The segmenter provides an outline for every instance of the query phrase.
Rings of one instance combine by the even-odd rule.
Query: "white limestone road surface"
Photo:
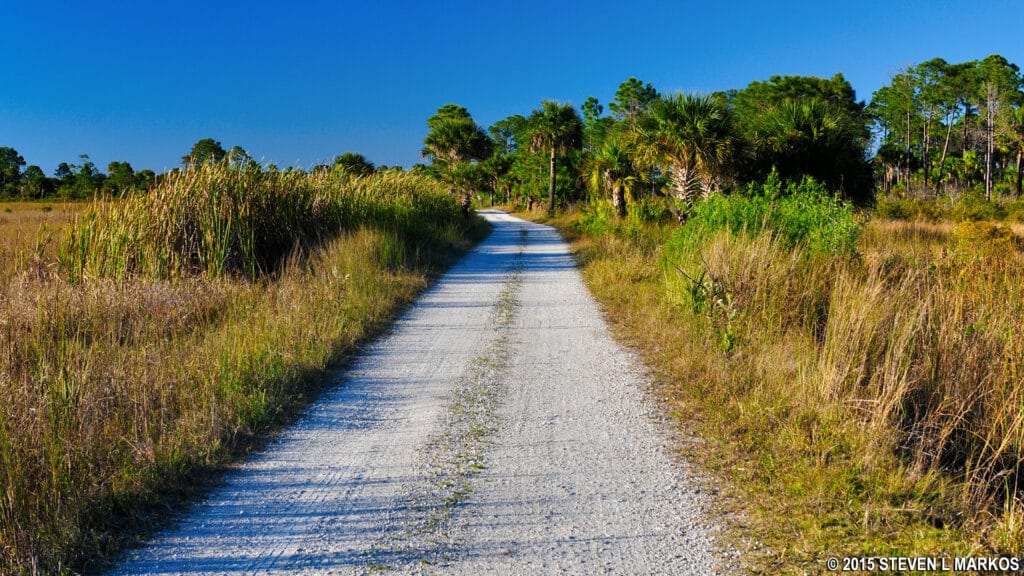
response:
[[[129,552],[112,575],[385,574],[707,574],[720,572],[708,519],[702,516],[703,497],[671,458],[670,447],[645,396],[644,373],[637,360],[611,340],[598,309],[582,283],[568,248],[553,229],[493,211],[484,211],[495,232],[421,297],[396,323],[391,331],[366,349],[293,427],[235,471],[202,502],[143,547]]]

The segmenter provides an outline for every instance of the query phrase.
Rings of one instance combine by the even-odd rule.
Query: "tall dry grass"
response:
[[[0,423],[0,573],[66,572],[100,564],[170,504],[189,494],[200,477],[230,461],[262,434],[284,421],[314,393],[324,374],[405,305],[475,232],[451,197],[429,179],[393,173],[358,179],[291,173],[235,173],[220,165],[182,173],[144,197],[96,204],[53,241],[58,249],[8,259],[0,276]],[[8,230],[0,226],[0,237],[10,242]]]
[[[149,193],[111,202],[100,202],[80,217],[62,249],[60,261],[70,275],[121,277],[136,274],[166,278],[203,272],[214,278],[237,273],[253,278],[272,272],[295,248],[309,248],[330,237],[342,229],[368,225],[393,230],[414,241],[425,242],[438,234],[437,225],[451,226],[450,200],[429,177],[390,170],[364,179],[340,172],[262,171],[258,169],[233,169],[224,164],[206,164],[169,175]]]
[[[1024,254],[1020,238],[1004,225],[976,222],[953,224],[872,221],[864,225],[854,254],[837,254],[793,242],[769,229],[754,233],[725,229],[679,241],[680,233],[655,224],[581,236],[575,243],[588,285],[607,307],[625,337],[636,343],[662,375],[661,393],[682,422],[712,442],[689,445],[691,454],[733,480],[731,493],[737,496],[739,533],[761,553],[752,560],[754,570],[770,573],[822,572],[826,556],[847,554],[890,555],[991,553],[1020,554],[1024,547],[1021,470],[1024,459],[1024,397],[1021,364],[1024,359]],[[574,217],[559,224],[572,233]]]

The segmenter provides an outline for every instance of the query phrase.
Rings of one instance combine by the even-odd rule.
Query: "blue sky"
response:
[[[597,1],[572,3],[464,1],[254,2],[71,2],[0,0],[4,24],[0,39],[0,146],[11,146],[50,174],[60,161],[76,162],[84,152],[102,169],[112,160],[127,160],[137,169],[173,169],[197,139],[213,136],[227,148],[238,143],[264,162],[307,167],[349,150],[362,152],[375,163],[409,165],[418,161],[427,117],[445,103],[461,103],[484,126],[512,114],[527,114],[547,98],[580,104],[592,94],[606,105],[621,82],[633,75],[664,91],[710,91],[742,87],[775,74],[830,76],[842,71],[864,101],[899,68],[938,56],[955,63],[997,53],[1024,67],[1024,11],[1018,1],[965,2],[912,0],[903,2],[705,2]]]

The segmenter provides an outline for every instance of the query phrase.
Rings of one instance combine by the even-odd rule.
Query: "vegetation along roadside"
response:
[[[764,573],[822,571],[827,555],[961,555],[985,553],[1019,554],[1023,544],[1016,475],[1021,458],[1020,373],[1024,258],[1021,239],[1004,227],[980,221],[946,226],[856,218],[851,208],[831,199],[815,182],[790,186],[792,195],[773,202],[758,196],[717,197],[699,206],[684,227],[640,202],[620,221],[607,203],[548,221],[570,238],[589,289],[602,302],[620,337],[637,348],[658,376],[658,393],[681,426],[704,440],[683,446],[684,455],[726,478],[735,533],[750,553],[750,568]]]
[[[421,163],[407,170],[376,166],[352,152],[309,170],[260,166],[238,145],[227,151],[212,137],[198,141],[179,167],[160,175],[114,161],[103,175],[85,156],[47,176],[9,147],[0,147],[0,195],[23,202],[0,213],[0,391],[7,401],[0,414],[0,572],[71,571],[119,546],[117,536],[182,491],[180,481],[217,467],[283,419],[315,390],[317,377],[423,287],[432,272],[475,235],[469,204],[499,203],[546,215],[573,240],[584,275],[622,334],[644,352],[679,423],[705,440],[684,448],[732,483],[738,534],[764,544],[750,562],[761,572],[820,572],[826,555],[1021,554],[1024,550],[1021,474],[1024,457],[1022,196],[1024,177],[1024,79],[1017,65],[996,54],[957,64],[935,59],[904,68],[864,103],[844,77],[776,76],[715,94],[664,93],[633,77],[622,83],[606,108],[592,96],[579,107],[551,100],[482,128],[460,104],[446,104],[427,120]],[[55,199],[97,201],[43,213],[24,206]],[[66,226],[64,210],[80,214]]]
[[[48,223],[51,243],[12,249],[0,278],[0,394],[5,400],[0,419],[0,573],[59,573],[94,568],[148,525],[152,518],[191,493],[207,474],[224,466],[291,417],[314,395],[325,374],[381,328],[484,230],[481,221],[465,219],[453,197],[432,178],[392,170],[359,177],[341,169],[311,173],[238,167],[219,162],[192,166],[165,178],[147,193],[83,206],[74,220]],[[3,225],[0,234],[20,234],[20,228]],[[5,238],[5,246],[18,246],[17,240]]]

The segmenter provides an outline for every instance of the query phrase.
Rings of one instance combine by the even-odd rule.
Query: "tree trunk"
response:
[[[549,183],[549,201],[548,212],[549,216],[554,216],[555,212],[555,187],[556,151],[554,146],[552,146],[550,156]]]
[[[681,163],[673,166],[671,177],[673,194],[676,198],[684,203],[687,211],[692,207],[692,199],[695,179],[688,167]]]
[[[1019,142],[1016,162],[1016,178],[1015,189],[1016,197],[1019,198],[1022,196],[1022,169],[1024,169],[1022,165],[1022,156],[1024,156],[1024,142]]]
[[[612,201],[617,217],[621,219],[626,216],[626,202],[621,185],[614,185],[612,188]]]
[[[951,112],[947,119],[947,130],[941,155],[938,171],[935,182],[936,182],[936,192],[938,192],[942,181],[944,169],[944,162],[946,158],[952,130],[953,120],[953,112]]]
[[[906,143],[905,174],[904,181],[905,187],[904,194],[910,194],[911,157],[912,153],[911,142],[911,112],[908,110],[906,118],[907,120]]]
[[[989,86],[987,90],[986,131],[986,141],[985,178],[985,194],[988,201],[992,201],[993,181],[994,132],[994,109],[995,100],[994,93],[995,87]]]
[[[922,143],[923,184],[923,196],[927,198],[928,194],[929,161],[931,112],[930,109],[923,122]]]

